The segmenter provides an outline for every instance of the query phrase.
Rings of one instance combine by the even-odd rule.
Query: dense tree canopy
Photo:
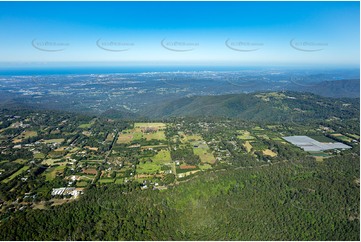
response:
[[[123,185],[108,185],[100,187],[91,187],[79,201],[44,210],[27,210],[7,218],[2,218],[0,240],[359,240],[359,159],[350,153],[330,158],[323,162],[307,161],[296,161],[246,169],[205,172],[196,178],[164,191],[150,190],[141,191],[139,184],[134,182]]]

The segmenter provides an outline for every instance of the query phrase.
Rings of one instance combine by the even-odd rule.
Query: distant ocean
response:
[[[175,72],[179,71],[181,72],[188,71],[186,72],[197,71],[231,71],[254,70],[261,68],[249,67],[226,67],[204,66],[182,66],[178,67],[172,66],[167,67],[153,66],[155,67],[149,66],[139,67],[140,66],[136,67],[51,67],[53,68],[48,67],[44,68],[38,67],[29,68],[31,67],[22,68],[18,67],[9,67],[11,68],[0,67],[0,76],[10,76],[43,75],[68,75],[75,74],[73,75],[102,74],[129,73],[159,72]]]

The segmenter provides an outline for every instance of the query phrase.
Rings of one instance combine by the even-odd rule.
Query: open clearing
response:
[[[24,164],[28,161],[24,159],[18,159],[14,161],[15,163]]]
[[[152,162],[148,161],[145,162],[147,163],[140,162],[140,163],[137,167],[137,173],[140,174],[144,173],[147,174],[154,174],[161,171],[162,166],[163,166],[168,163],[170,163],[172,162],[170,152],[167,150],[160,150],[155,156],[151,158]],[[143,159],[146,160],[148,159]]]
[[[115,136],[115,134],[113,133],[109,133],[107,136],[105,141],[108,142],[112,142]]]
[[[201,136],[197,134],[187,134],[187,136],[184,132],[180,131],[179,133],[178,131],[178,134],[182,143],[197,141],[203,141],[203,140],[202,136]]]
[[[52,158],[44,160],[40,163],[42,164],[50,166],[55,164],[55,162],[61,160],[59,159],[50,159]]]
[[[147,139],[145,140],[149,140],[148,141],[153,139],[158,140],[165,140],[166,138],[165,139],[165,135],[164,131],[156,131],[158,132],[150,133],[144,133],[143,137]]]
[[[78,126],[79,128],[83,129],[87,129],[91,127],[92,125],[92,123],[84,123],[86,124],[82,124]]]
[[[117,144],[125,144],[129,143],[133,141],[139,140],[144,138],[148,141],[153,140],[166,140],[165,133],[162,129],[166,127],[166,125],[162,123],[135,123],[134,128],[135,129],[130,130],[126,130],[119,134],[119,136],[117,140]]]
[[[160,151],[152,158],[153,162],[170,162],[172,161],[171,158],[170,152],[168,150],[164,150],[164,149]]]
[[[251,152],[252,146],[249,141],[246,141],[243,145],[246,149],[249,154],[250,150]]]
[[[134,128],[149,128],[162,129],[166,128],[166,124],[164,123],[134,123]]]
[[[252,136],[251,136],[249,131],[241,130],[237,130],[237,132],[241,135],[239,135],[236,137],[242,140],[251,140],[256,139]]]
[[[148,146],[142,146],[141,148],[142,150],[147,149],[151,149],[149,148],[153,149],[157,149],[168,148],[168,146],[166,145],[152,145]]]
[[[212,153],[209,152],[209,150],[201,148],[193,148],[194,154],[199,156],[201,160],[202,163],[206,163],[213,164],[215,163],[215,158]]]
[[[331,136],[332,136],[346,142],[352,142],[352,139],[342,134],[338,133],[334,134],[331,134]]]
[[[41,159],[45,158],[45,155],[42,153],[36,153],[32,156],[36,159]]]
[[[47,181],[52,180],[55,178],[57,173],[62,173],[65,167],[67,166],[64,165],[59,166],[53,167],[47,170],[45,174],[46,178]]]
[[[263,154],[269,156],[274,157],[278,155],[276,153],[269,149],[266,149],[262,151]]]
[[[96,122],[96,118],[92,120],[88,123],[85,123],[78,126],[79,128],[84,129],[88,129]]]
[[[357,140],[361,138],[360,137],[359,135],[347,133],[346,135],[348,135],[348,136],[353,138]]]
[[[16,143],[15,141],[19,140],[26,139],[28,138],[37,136],[37,132],[35,131],[30,131],[28,130],[23,132],[15,138],[13,142]],[[22,141],[18,141],[20,142]]]
[[[48,144],[53,143],[61,143],[65,140],[62,138],[58,139],[54,139],[44,140],[44,143]]]
[[[117,141],[117,144],[123,144],[130,143],[133,139],[133,134],[129,133],[121,133],[121,135],[120,133]]]
[[[203,170],[211,169],[213,167],[209,164],[201,164],[203,165],[199,165],[199,167],[202,171]]]
[[[6,183],[12,180],[19,175],[25,171],[29,169],[30,166],[25,166],[23,167],[17,171],[7,178],[2,181],[2,182]]]
[[[85,181],[79,181],[81,182],[77,182],[76,185],[78,187],[85,187],[89,184]]]
[[[107,183],[112,183],[116,180],[115,179],[107,178],[102,178],[100,180],[99,178],[99,182],[102,184]]]
[[[22,139],[14,138],[12,141],[12,143],[17,144],[17,143],[21,143],[23,140]]]
[[[66,146],[62,146],[58,148],[53,151],[58,152],[66,151],[64,150],[69,147]]]
[[[194,141],[196,142],[192,142],[194,154],[199,156],[201,160],[202,163],[205,163],[214,164],[216,160],[212,153],[211,152],[208,146],[205,142],[206,141]]]
[[[190,142],[195,141],[201,141],[203,140],[202,136],[201,136],[197,134],[193,134],[191,135],[186,135],[187,142],[188,141]]]

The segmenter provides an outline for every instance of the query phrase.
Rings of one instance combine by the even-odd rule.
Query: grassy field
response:
[[[85,181],[81,181],[76,183],[76,187],[85,187],[89,184]]]
[[[142,131],[141,133],[140,131],[138,132],[139,131],[133,133],[133,141],[142,139],[143,137]]]
[[[209,147],[205,144],[200,144],[200,142],[192,142],[193,145],[197,145],[199,147],[193,147],[194,154],[199,156],[201,160],[202,163],[205,163],[214,164],[216,159],[215,158],[211,152],[210,153]]]
[[[195,141],[201,141],[203,140],[202,136],[201,136],[197,134],[193,134],[191,135],[186,135],[187,142],[188,141],[190,142]]]
[[[169,163],[173,160],[171,160],[170,152],[167,150],[160,150],[155,156],[151,158],[152,162],[147,162],[143,164],[142,162],[138,165],[137,169],[137,173],[140,174],[153,174],[159,172],[157,171],[161,171],[161,168],[164,164]]]
[[[322,161],[326,158],[330,157],[331,156],[323,152],[310,152],[310,153],[316,160],[317,161]]]
[[[177,176],[180,177],[185,177],[196,173],[200,171],[201,170],[195,170],[191,171],[183,172],[182,171],[181,176]]]
[[[259,134],[255,136],[259,137],[257,138],[262,138],[267,140],[271,139],[267,136],[269,135],[263,134]]]
[[[249,141],[246,141],[243,145],[246,149],[249,154],[250,150],[251,152],[252,146]]]
[[[78,174],[81,180],[80,179],[81,183],[83,181],[89,181],[94,179],[95,177],[95,175],[87,174],[80,173]]]
[[[98,151],[99,148],[95,147],[88,146],[84,146],[84,148],[94,151]]]
[[[203,165],[199,165],[199,167],[202,171],[203,170],[211,169],[213,167],[209,164],[201,164]]]
[[[331,136],[332,136],[339,139],[339,140],[347,142],[352,142],[352,139],[342,134],[338,133],[334,134],[331,134]]]
[[[114,138],[115,133],[114,135],[114,133],[109,133],[107,136],[105,141],[108,142],[112,142]]]
[[[82,134],[88,137],[90,137],[92,133],[89,131],[83,131]]]
[[[131,130],[127,130],[119,135],[117,142],[117,144],[124,144],[129,143],[132,141],[140,140],[140,139],[144,138],[149,141],[153,139],[158,140],[166,140],[165,133],[164,131],[158,129],[165,127],[165,123],[163,126],[162,123],[154,123],[157,124],[153,126],[151,125],[147,125],[147,123],[135,123],[135,128]],[[148,127],[152,127],[156,129],[154,132],[150,132],[146,133],[141,130]]]
[[[60,134],[61,132],[61,131],[57,129],[53,129],[50,133],[51,134]]]
[[[28,161],[24,159],[18,159],[14,161],[15,163],[24,164]]]
[[[18,136],[19,138],[24,139],[37,136],[37,132],[35,131],[30,131],[28,130],[24,132]]]
[[[102,184],[107,183],[112,183],[116,180],[115,179],[107,178],[102,178],[100,180],[99,178],[99,182]]]
[[[12,180],[19,175],[25,171],[29,169],[29,166],[25,166],[23,167],[17,171],[7,178],[2,181],[4,183],[6,183]]]
[[[316,156],[315,159],[315,160],[321,162],[319,161],[323,161],[325,157],[320,156]]]
[[[123,144],[130,143],[133,139],[133,134],[131,133],[120,133],[118,139],[116,143],[119,144]]]
[[[164,123],[134,123],[134,128],[151,128],[162,129],[166,128],[166,124]]]
[[[35,159],[41,159],[45,158],[45,155],[42,153],[37,153],[33,155]]]
[[[41,162],[41,164],[48,165],[50,166],[55,164],[55,162],[61,160],[59,159],[50,159],[52,158],[44,160]]]
[[[263,154],[269,156],[273,157],[277,156],[277,153],[276,153],[269,149],[266,149],[262,151]]]
[[[66,151],[57,151],[53,150],[55,151],[51,151],[48,153],[48,157],[56,159],[58,158],[62,158],[66,153]]]
[[[123,184],[124,183],[123,179],[116,179],[115,182],[115,184]]]
[[[140,174],[154,174],[160,171],[161,171],[161,165],[158,163],[151,162],[147,162],[144,164],[141,162],[142,163],[137,166],[137,173]]]
[[[148,140],[153,140],[151,139],[160,140],[166,140],[165,133],[164,131],[158,131],[154,133],[145,133],[143,134],[144,138],[146,138]]]
[[[167,150],[162,150],[160,151],[152,158],[153,162],[162,162],[164,163],[173,161],[171,159],[171,157],[170,152]]]
[[[54,139],[44,140],[44,143],[48,144],[53,143],[61,143],[65,140],[62,138],[58,139]]]
[[[184,143],[196,141],[203,141],[203,140],[202,136],[201,136],[197,134],[187,135],[183,132],[178,132],[178,134],[182,143]]]
[[[14,138],[12,141],[12,143],[17,144],[17,143],[21,143],[23,140],[18,138]]]
[[[360,139],[360,136],[359,135],[347,133],[346,135],[348,135],[348,136],[353,138],[354,139]]]
[[[20,134],[17,138],[20,139],[27,139],[25,138],[33,137],[37,136],[37,132],[35,131],[30,131],[28,130]]]
[[[70,199],[53,199],[55,198],[51,199],[51,200],[53,203],[52,202],[52,207],[55,206],[57,206],[62,205],[71,201]]]
[[[317,157],[315,156],[322,157],[329,157],[329,155],[323,152],[309,152],[311,155]]]
[[[59,172],[63,172],[63,171],[66,166],[65,165],[61,165],[59,166],[50,168],[45,172],[46,180],[48,181],[52,180],[57,176],[55,175]]]
[[[280,125],[267,125],[267,128],[271,129],[275,129],[280,127]]]
[[[90,123],[84,123],[86,124],[82,124],[78,126],[78,127],[82,129],[88,129],[89,128],[94,124]]]
[[[142,146],[142,149],[147,149],[151,148],[155,149],[166,148],[169,146],[165,145],[151,145],[149,146]]]
[[[252,136],[251,136],[249,131],[241,130],[237,130],[237,132],[241,135],[239,135],[236,137],[242,140],[251,140],[256,139]]]
[[[53,151],[58,152],[66,151],[64,150],[68,147],[66,146],[62,146],[58,148]]]

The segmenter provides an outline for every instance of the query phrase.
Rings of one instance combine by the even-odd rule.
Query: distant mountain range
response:
[[[222,117],[237,118],[256,121],[285,121],[326,119],[332,117],[338,117],[343,119],[359,117],[359,99],[351,98],[333,98],[323,97],[309,93],[291,92],[259,92],[255,93],[209,96],[199,96],[183,98],[160,105],[161,104],[154,105],[141,113],[144,116],[155,118],[176,117]]]
[[[288,90],[300,92],[310,92],[321,96],[328,97],[336,97],[341,98],[339,97],[360,98],[360,79],[352,79],[350,80],[344,80],[326,81],[314,83],[299,83],[296,81],[292,82]]]
[[[51,84],[49,88],[44,86],[36,92],[32,91],[27,95],[17,93],[15,88],[0,93],[0,108],[46,110],[60,110],[121,119],[158,119],[172,117],[216,117],[237,118],[248,120],[271,122],[275,121],[314,120],[324,120],[331,117],[348,118],[359,118],[359,111],[360,83],[359,79],[338,80],[317,82],[312,79],[299,81],[295,80],[290,82],[268,82],[255,80],[252,85],[234,86],[234,94],[223,94],[228,92],[220,82],[197,82],[193,90],[177,87],[173,91],[158,85],[153,92],[149,92],[151,84],[138,89],[127,87],[110,86],[111,88],[103,89],[93,92],[94,87],[82,89],[80,93],[77,89],[72,89],[73,95],[64,96],[55,90]],[[125,107],[133,106],[137,109],[123,108],[120,104],[125,102]],[[122,94],[117,93],[120,87]],[[128,85],[144,85],[131,83]],[[88,91],[90,95],[83,95]],[[129,90],[128,94],[123,90]],[[113,93],[117,95],[109,95]]]

